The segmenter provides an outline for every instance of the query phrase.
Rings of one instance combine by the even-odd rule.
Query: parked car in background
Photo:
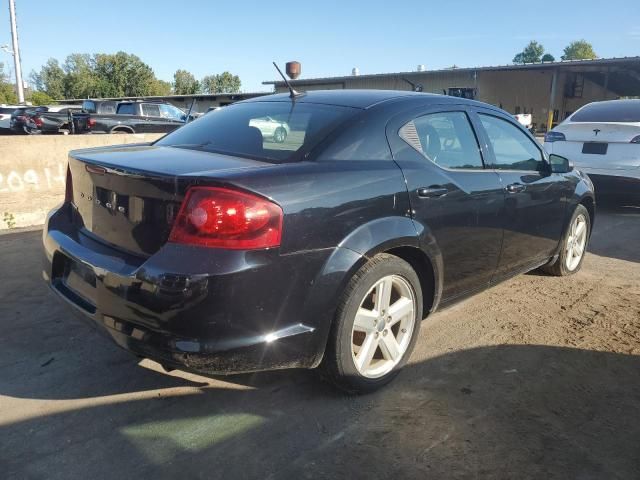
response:
[[[39,107],[25,111],[26,121],[23,127],[24,132],[28,134],[48,134],[71,133],[84,133],[90,130],[89,118],[89,114],[83,113],[80,105],[54,105]]]
[[[121,134],[144,133],[168,133],[185,124],[187,120],[187,114],[180,109],[168,103],[141,101],[125,101],[116,104],[113,112],[100,114],[100,110],[111,109],[111,105],[103,104],[96,104],[96,113],[90,113],[91,133],[114,133]],[[88,106],[89,102],[96,103],[94,100],[84,102],[83,106]],[[91,112],[91,108],[84,110]]]
[[[518,122],[519,123],[528,130],[531,130],[533,123],[532,114],[515,114],[514,117]]]
[[[257,128],[265,139],[273,141],[277,143],[283,143],[286,139],[290,131],[289,125],[285,122],[277,120],[269,116],[267,116],[260,118],[252,119],[249,125]]]
[[[10,123],[12,114],[17,111],[23,111],[27,109],[33,107],[21,105],[8,105],[4,104],[0,106],[0,133],[10,133],[11,129]]]
[[[10,123],[10,130],[14,133],[21,134],[25,134],[29,133],[27,126],[30,120],[31,115],[41,111],[45,111],[46,107],[40,106],[28,106],[30,107],[17,109],[11,114]]]
[[[640,201],[640,99],[635,99],[595,102],[583,106],[545,136],[545,147],[548,152],[566,157],[578,168],[588,174],[594,184],[597,195]]]
[[[571,275],[581,268],[595,214],[592,185],[583,173],[572,170],[566,158],[546,154],[533,137],[509,114],[493,106],[461,98],[400,91],[364,90],[329,90],[295,95],[280,94],[239,102],[189,124],[153,143],[118,146],[70,152],[64,203],[49,215],[43,232],[45,258],[44,277],[58,297],[110,335],[120,346],[169,367],[219,374],[297,367],[322,367],[326,377],[348,391],[370,391],[390,381],[407,360],[417,340],[421,321],[427,314],[536,267],[558,276]],[[284,145],[269,141],[255,123],[285,117],[293,133]]]

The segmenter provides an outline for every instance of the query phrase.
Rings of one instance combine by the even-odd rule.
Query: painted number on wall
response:
[[[22,171],[12,170],[8,172],[0,172],[0,193],[9,192],[21,192],[27,190],[51,190],[58,192],[64,187],[66,178],[65,173],[66,164],[59,162],[54,168],[45,167],[41,170],[37,171],[33,169]]]

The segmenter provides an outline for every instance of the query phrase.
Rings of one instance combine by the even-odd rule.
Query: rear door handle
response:
[[[437,185],[427,187],[421,187],[417,189],[417,195],[422,198],[434,198],[443,196],[448,193],[448,189],[445,187]]]
[[[522,192],[526,190],[526,186],[519,183],[516,183],[508,185],[505,187],[505,191],[509,193],[518,193]]]

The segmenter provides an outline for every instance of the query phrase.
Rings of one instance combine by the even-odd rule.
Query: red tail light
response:
[[[73,203],[74,198],[73,197],[73,187],[72,176],[70,171],[70,167],[68,165],[66,177],[65,192],[65,203]]]
[[[207,187],[192,187],[188,191],[175,222],[169,238],[170,242],[220,248],[237,249],[259,249],[276,247],[280,245],[282,229],[283,211],[278,205],[261,197],[225,188]]]

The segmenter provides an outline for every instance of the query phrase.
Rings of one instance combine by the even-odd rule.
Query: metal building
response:
[[[640,57],[616,58],[535,63],[531,64],[433,70],[421,70],[406,72],[374,74],[363,74],[356,69],[357,73],[349,76],[291,80],[292,86],[298,90],[337,89],[381,89],[404,90],[420,89],[425,92],[461,96],[472,98],[498,106],[513,114],[531,113],[536,130],[542,132],[563,120],[578,108],[593,101],[640,96]],[[264,85],[273,85],[277,93],[285,91],[286,87],[282,81],[266,81]]]

